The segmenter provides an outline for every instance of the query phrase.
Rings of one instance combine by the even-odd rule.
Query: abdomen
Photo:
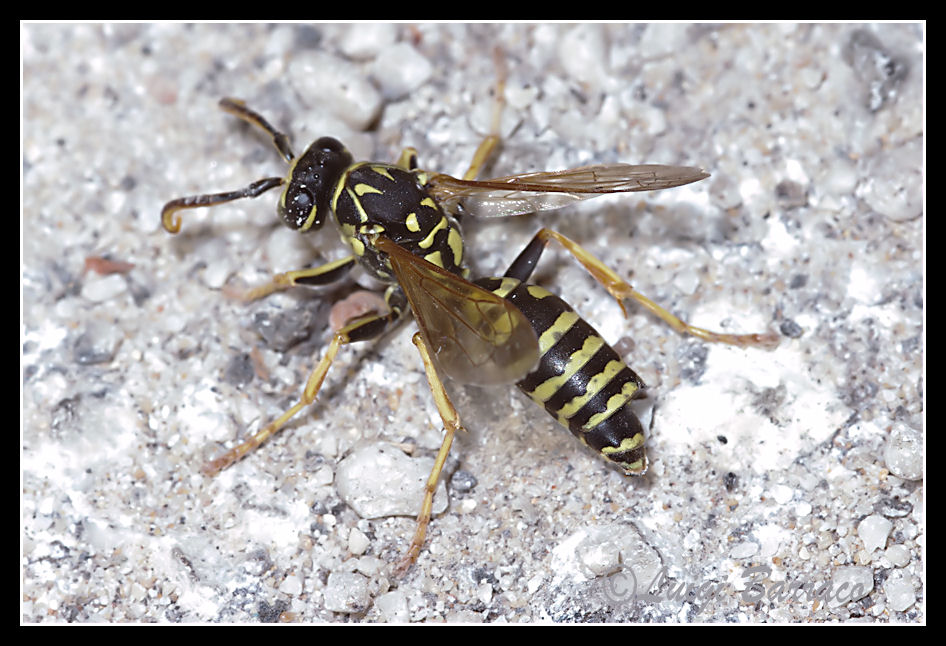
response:
[[[539,339],[541,357],[537,368],[516,384],[520,389],[571,431],[579,440],[622,468],[629,475],[642,475],[647,469],[643,429],[637,417],[627,404],[632,400],[643,396],[644,382],[623,361],[591,325],[586,322],[563,300],[540,286],[522,283],[512,278],[489,278],[474,281],[479,285],[505,298],[517,306],[531,323]]]

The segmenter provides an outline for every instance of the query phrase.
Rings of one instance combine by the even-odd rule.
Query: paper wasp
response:
[[[434,492],[456,431],[463,427],[443,384],[444,375],[463,383],[492,384],[515,383],[587,444],[631,476],[647,471],[643,429],[627,402],[640,396],[644,383],[567,304],[542,288],[527,283],[545,246],[554,240],[570,252],[623,307],[628,299],[639,303],[679,331],[705,340],[745,346],[775,344],[772,334],[725,335],[689,325],[638,292],[578,244],[550,229],[540,230],[503,277],[471,281],[463,261],[465,249],[455,213],[486,217],[516,215],[557,208],[596,195],[665,189],[708,178],[700,168],[680,166],[605,164],[551,172],[535,172],[480,181],[475,179],[499,142],[498,135],[487,136],[462,179],[418,169],[416,151],[406,147],[396,163],[355,162],[344,146],[330,136],[317,139],[300,157],[293,154],[288,137],[241,101],[225,97],[219,107],[267,133],[290,168],[286,176],[260,179],[240,190],[180,198],[165,204],[161,220],[166,231],[176,233],[181,226],[179,211],[253,197],[282,186],[277,211],[287,226],[301,232],[316,231],[333,212],[342,239],[353,250],[350,256],[318,267],[276,274],[270,283],[244,293],[249,300],[298,285],[324,285],[338,280],[358,264],[386,285],[387,312],[376,312],[350,320],[334,334],[325,353],[309,377],[300,400],[284,414],[204,466],[204,474],[212,475],[245,456],[282,428],[294,415],[313,402],[338,351],[343,345],[378,337],[411,310],[420,328],[414,337],[446,433],[429,478],[413,541],[399,568],[402,573],[416,560],[424,543]]]

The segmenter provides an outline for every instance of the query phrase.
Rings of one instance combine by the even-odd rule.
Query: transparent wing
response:
[[[510,383],[520,380],[533,370],[539,359],[539,348],[536,333],[521,311],[508,301],[420,258],[383,236],[376,243],[379,249],[388,254],[399,283],[407,296],[421,332],[437,364],[438,370],[460,382],[484,385]]]
[[[653,165],[606,164],[587,166],[560,171],[528,173],[479,181],[458,179],[444,174],[434,174],[430,180],[431,194],[445,208],[452,211],[461,206],[466,213],[480,217],[505,217],[559,208],[571,203],[604,194],[614,193],[659,190],[683,185],[707,178],[709,174],[697,167]]]

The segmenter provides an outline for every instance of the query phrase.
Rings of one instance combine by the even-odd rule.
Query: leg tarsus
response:
[[[740,334],[720,333],[691,325],[671,313],[625,283],[627,291],[620,294],[621,298],[631,298],[663,320],[679,333],[694,336],[708,342],[723,343],[740,347],[758,347],[764,349],[774,349],[780,342],[779,334],[770,330],[764,333]]]

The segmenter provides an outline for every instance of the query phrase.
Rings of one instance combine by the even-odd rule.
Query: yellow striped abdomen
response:
[[[628,405],[631,400],[643,396],[644,382],[623,361],[590,324],[586,322],[563,300],[539,286],[522,283],[512,278],[490,278],[475,281],[481,286],[505,298],[517,306],[531,323],[539,338],[541,356],[538,367],[516,384],[520,389],[542,406],[581,441],[619,466],[629,475],[642,475],[647,469],[643,429],[637,417]]]

